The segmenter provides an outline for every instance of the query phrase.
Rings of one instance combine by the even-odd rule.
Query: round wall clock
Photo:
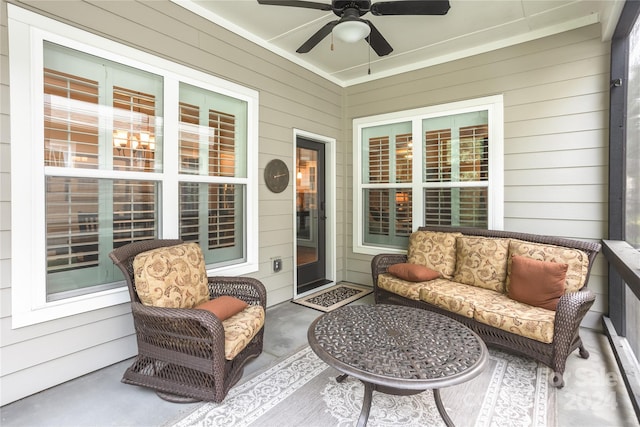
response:
[[[281,159],[273,159],[265,166],[264,175],[265,183],[270,190],[275,193],[279,193],[285,190],[288,185],[289,179],[289,171],[287,166]]]

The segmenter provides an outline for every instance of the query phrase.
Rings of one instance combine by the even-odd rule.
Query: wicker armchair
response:
[[[230,360],[225,358],[225,328],[222,321],[208,311],[199,309],[154,307],[142,304],[136,289],[133,265],[136,255],[154,249],[181,244],[181,240],[153,240],[127,244],[111,252],[110,257],[123,273],[128,286],[138,346],[138,354],[134,362],[123,375],[122,382],[154,389],[161,398],[174,402],[208,401],[221,402],[234,384],[241,378],[246,362],[262,353],[264,327],[260,327],[259,331],[237,355]],[[266,310],[266,292],[262,283],[256,279],[244,277],[207,277],[210,299],[223,295],[229,295],[245,301],[250,306],[260,306]]]

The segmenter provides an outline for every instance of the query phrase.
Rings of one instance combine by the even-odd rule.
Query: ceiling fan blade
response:
[[[362,20],[370,26],[371,30],[370,34],[365,40],[370,44],[371,48],[375,51],[378,56],[385,56],[391,53],[394,50],[391,46],[374,25],[374,24],[367,20]]]
[[[331,11],[333,5],[307,1],[272,1],[258,0],[258,3],[262,5],[272,5],[281,6],[296,7],[314,9],[326,11]]]
[[[312,49],[329,34],[330,34],[333,28],[340,20],[336,20],[328,23],[319,30],[313,35],[302,45],[295,51],[298,53],[307,53]]]
[[[448,0],[438,0],[412,1],[406,0],[408,1],[386,1],[374,3],[371,7],[370,11],[374,16],[393,15],[445,15],[450,8],[450,4]]]

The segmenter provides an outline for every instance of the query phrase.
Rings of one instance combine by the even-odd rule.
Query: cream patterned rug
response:
[[[301,305],[325,312],[331,311],[348,304],[372,293],[372,288],[354,284],[347,282],[339,282],[338,284],[321,291],[309,295],[299,299],[293,300],[293,302]]]
[[[349,427],[354,426],[359,416],[364,389],[359,380],[350,377],[338,384],[334,378],[340,373],[321,361],[308,346],[268,370],[233,388],[222,404],[206,403],[176,423],[170,424],[176,427],[206,426],[251,427],[285,427],[292,426],[323,427],[332,426]],[[555,427],[555,389],[549,385],[550,369],[544,365],[490,348],[489,366],[481,375],[466,383],[441,390],[442,400],[451,419],[457,427],[476,426],[516,427],[521,426]],[[432,392],[429,390],[413,396],[394,396],[374,391],[368,427],[444,426],[434,402]]]

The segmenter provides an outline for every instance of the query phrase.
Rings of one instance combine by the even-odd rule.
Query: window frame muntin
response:
[[[177,158],[177,143],[167,141],[177,141],[178,129],[178,85],[182,82],[247,102],[247,130],[246,177],[234,179],[246,185],[244,262],[208,270],[208,274],[239,275],[259,271],[258,238],[249,239],[245,236],[258,236],[258,157],[257,152],[259,95],[257,91],[80,29],[9,4],[8,9],[8,39],[11,56],[9,61],[10,79],[11,169],[12,218],[11,267],[14,278],[12,282],[12,328],[18,328],[121,304],[130,301],[125,284],[116,288],[62,300],[46,302],[46,236],[44,208],[44,182],[39,185],[35,181],[44,181],[44,166],[42,113],[43,97],[42,90],[43,42],[48,41],[119,63],[162,75],[164,79],[164,113],[164,171],[160,173],[144,173],[145,180],[158,180],[163,188],[161,237],[174,239],[178,234],[178,209],[170,206],[178,197],[178,182],[192,177],[178,176],[177,162],[167,161]],[[70,169],[63,168],[68,176],[99,178],[110,178],[113,171]],[[135,179],[140,177],[138,172],[118,171],[117,179]],[[30,158],[29,167],[18,167],[21,158]],[[30,194],[25,195],[24,188],[33,189]],[[21,272],[20,281],[16,280],[16,272]],[[20,144],[16,141],[32,141],[28,144]]]
[[[382,250],[389,253],[406,253],[406,248],[391,248],[387,246],[377,246],[364,243],[364,231],[362,226],[364,215],[363,198],[363,188],[411,188],[413,193],[412,204],[413,219],[412,230],[420,226],[424,216],[422,191],[426,188],[434,188],[433,184],[443,188],[447,183],[430,183],[422,182],[422,167],[423,149],[422,120],[428,118],[465,113],[486,109],[488,114],[490,148],[489,149],[489,177],[485,184],[489,188],[488,217],[489,228],[499,230],[504,228],[504,96],[499,94],[465,100],[358,118],[353,119],[353,237],[352,244],[354,253],[376,255]],[[398,123],[403,121],[412,121],[413,147],[413,178],[411,183],[393,183],[372,185],[363,183],[362,128]],[[461,187],[468,186],[466,182],[456,182],[452,187]],[[418,163],[415,159],[422,159]]]

